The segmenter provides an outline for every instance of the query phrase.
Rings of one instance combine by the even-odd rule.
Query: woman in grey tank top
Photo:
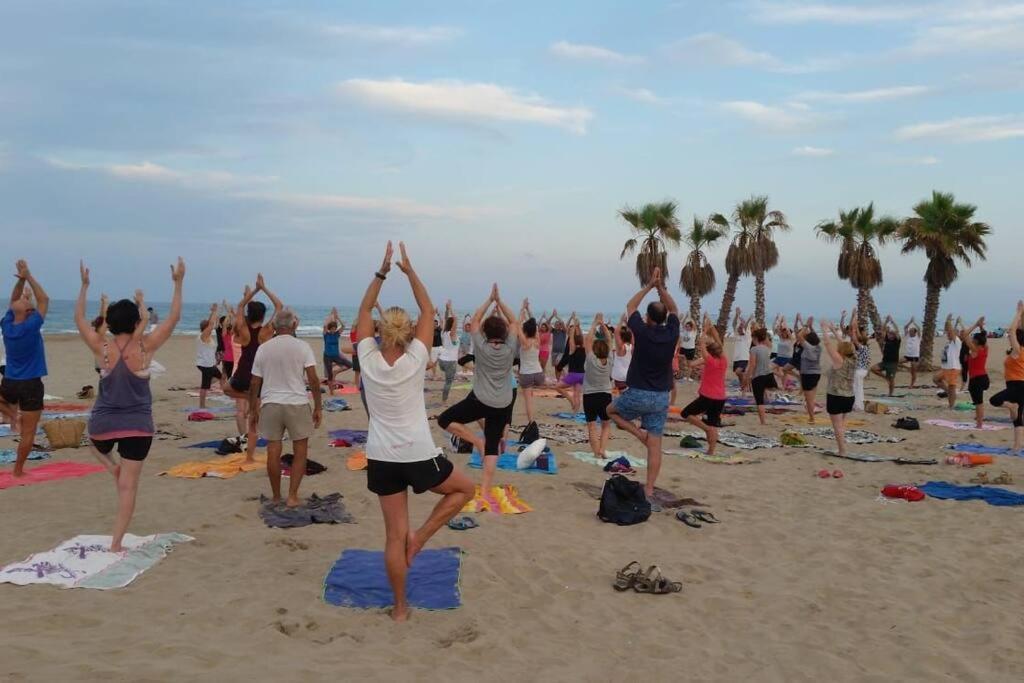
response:
[[[85,314],[90,273],[83,263],[80,267],[81,287],[75,310],[75,320],[80,336],[93,353],[101,372],[101,390],[90,415],[88,427],[91,451],[116,479],[118,494],[118,507],[110,547],[111,552],[123,552],[122,542],[134,511],[139,480],[144,460],[148,454],[155,431],[152,414],[152,397],[149,385],[149,367],[152,356],[170,337],[180,317],[185,263],[179,258],[176,266],[170,267],[174,289],[170,311],[167,317],[146,334],[144,307],[141,292],[137,292],[136,301],[122,299],[107,308],[106,326],[113,337],[112,345],[92,327]],[[118,462],[113,461],[111,454],[116,445],[120,457]]]
[[[766,425],[766,414],[765,403],[767,390],[774,389],[778,387],[772,367],[770,356],[771,352],[770,341],[765,327],[753,330],[752,337],[754,344],[751,348],[746,374],[746,382],[751,386],[757,408],[760,425]]]
[[[584,363],[584,378],[582,386],[582,404],[586,421],[589,443],[592,451],[598,458],[605,458],[611,424],[606,410],[612,399],[612,390],[610,348],[608,341],[611,337],[611,332],[604,322],[602,314],[597,314],[584,340],[586,356]],[[599,437],[595,422],[601,420],[600,436]],[[602,339],[596,339],[598,331],[602,333]]]

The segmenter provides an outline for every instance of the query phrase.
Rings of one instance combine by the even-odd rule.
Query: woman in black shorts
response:
[[[856,368],[855,346],[849,341],[842,341],[838,331],[824,320],[822,326],[824,337],[824,345],[829,355],[832,366],[829,372],[826,402],[826,407],[832,423],[839,456],[845,456],[846,452],[845,431],[846,415],[852,412],[855,398],[853,385]]]
[[[728,367],[720,336],[709,318],[705,313],[703,325],[704,340],[702,358],[695,361],[694,368],[703,367],[698,397],[682,410],[681,416],[690,423],[704,431],[708,442],[708,455],[713,455],[718,441],[718,430],[721,425],[721,414],[724,407],[726,394],[725,379]]]
[[[612,401],[612,391],[610,348],[608,341],[611,337],[611,332],[604,322],[602,314],[597,314],[583,341],[584,348],[586,355],[584,363],[584,377],[582,387],[582,406],[584,410],[590,447],[595,456],[606,459],[606,448],[611,425],[606,409]],[[599,418],[601,422],[600,436],[597,431],[596,422]],[[598,332],[602,332],[602,338],[595,339]]]
[[[799,353],[801,389],[803,393],[809,422],[813,424],[815,420],[816,400],[816,391],[821,375],[820,359],[821,353],[821,346],[820,339],[813,329],[813,317],[809,317],[806,326],[798,332],[796,345],[795,358]]]

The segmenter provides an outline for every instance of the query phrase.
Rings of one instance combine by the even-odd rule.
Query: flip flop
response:
[[[642,574],[642,567],[637,561],[633,561],[617,572],[616,579],[613,583],[613,588],[618,591],[625,591],[634,587],[635,583]],[[635,565],[636,569],[632,570]]]
[[[690,511],[690,515],[700,521],[709,524],[716,524],[721,522],[709,511],[697,510],[695,509]]]
[[[840,479],[844,477],[844,473],[840,470],[837,469],[832,472],[832,477],[836,479]]]
[[[692,515],[683,510],[678,510],[675,515],[676,519],[693,528],[699,529],[702,525],[698,523],[694,515]]]
[[[636,592],[641,593],[664,594],[680,592],[682,588],[682,582],[672,582],[662,576],[660,569],[656,565],[652,565],[643,576],[638,577],[633,587]]]
[[[474,518],[466,516],[451,519],[447,524],[448,527],[454,530],[465,530],[479,527],[479,525]]]
[[[822,469],[817,474],[818,477],[824,479],[830,478],[832,475],[828,470]]]

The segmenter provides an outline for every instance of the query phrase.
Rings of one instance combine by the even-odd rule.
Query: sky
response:
[[[785,0],[496,2],[483,0],[225,2],[4,0],[0,9],[0,245],[8,260],[24,257],[54,298],[75,297],[80,257],[92,267],[94,288],[122,297],[141,286],[152,301],[169,298],[169,263],[180,254],[188,263],[187,301],[235,300],[258,270],[287,302],[350,305],[358,302],[389,238],[403,241],[435,300],[475,307],[496,280],[508,300],[529,296],[536,309],[614,309],[637,289],[631,258],[618,259],[629,228],[616,214],[622,207],[673,198],[684,225],[711,212],[731,213],[738,200],[765,193],[793,228],[779,238],[780,264],[767,278],[768,311],[816,313],[852,306],[855,292],[835,277],[836,248],[815,238],[813,226],[847,208],[874,202],[878,213],[901,217],[934,190],[952,192],[992,226],[988,260],[964,273],[943,299],[943,310],[1008,318],[1020,292],[1006,288],[1024,245],[1019,226],[1024,130],[1024,2],[798,2]],[[883,250],[885,285],[876,293],[882,311],[922,315],[924,258]],[[412,302],[401,276],[387,282],[383,300]],[[737,303],[752,310],[752,283],[743,281]],[[709,253],[722,284],[725,245]],[[670,256],[673,284],[686,252],[676,249]],[[704,301],[716,311],[720,288]]]

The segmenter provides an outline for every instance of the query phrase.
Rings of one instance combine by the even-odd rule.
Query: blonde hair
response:
[[[854,346],[851,342],[847,341],[843,341],[838,344],[837,350],[839,354],[844,357],[850,357],[854,355]]]
[[[381,317],[379,330],[383,347],[391,347],[406,348],[413,338],[414,330],[412,322],[407,312],[399,307],[390,307],[384,311]]]

